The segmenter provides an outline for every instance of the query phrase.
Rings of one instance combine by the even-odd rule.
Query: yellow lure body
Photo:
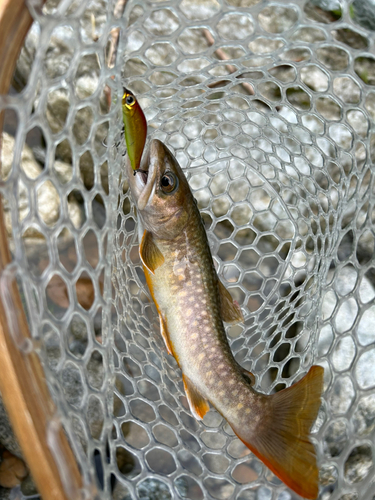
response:
[[[139,169],[146,141],[147,133],[147,122],[144,114],[137,100],[132,92],[124,88],[124,93],[122,99],[122,104],[124,128],[124,132],[127,149],[132,169],[135,170]]]

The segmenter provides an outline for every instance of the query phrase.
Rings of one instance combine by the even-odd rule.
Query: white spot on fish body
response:
[[[180,276],[185,277],[185,270],[187,266],[187,260],[185,256],[184,258],[180,260],[176,258],[173,267],[173,273],[180,279],[181,279]]]

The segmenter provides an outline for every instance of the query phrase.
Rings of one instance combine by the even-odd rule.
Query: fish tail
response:
[[[316,418],[321,403],[320,399],[323,386],[323,368],[319,366],[313,366],[305,376],[298,382],[290,387],[270,396],[265,396],[262,402],[264,406],[260,411],[260,420],[255,429],[253,425],[249,425],[249,431],[242,430],[236,433],[248,448],[265,463],[267,467],[287,485],[298,494],[308,499],[315,499],[318,495],[318,471],[314,446],[309,439],[310,429]]]

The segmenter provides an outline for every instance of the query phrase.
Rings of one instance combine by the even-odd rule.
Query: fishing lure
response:
[[[135,171],[140,168],[142,156],[146,141],[147,133],[147,122],[143,112],[135,96],[131,91],[124,88],[124,93],[122,99],[122,105],[124,128],[124,132],[128,154],[132,168]]]
[[[168,353],[173,355],[181,369],[185,391],[192,414],[198,419],[202,419],[209,409],[209,402],[224,417],[242,442],[270,468],[272,472],[294,491],[305,498],[314,499],[318,494],[318,471],[314,447],[309,438],[310,429],[317,416],[323,384],[323,367],[312,366],[307,374],[296,384],[269,397],[254,390],[254,376],[242,368],[235,360],[228,344],[223,322],[237,322],[243,320],[240,308],[220,281],[215,270],[206,234],[199,211],[184,174],[174,157],[163,143],[155,139],[150,142],[149,152],[138,175],[133,175],[131,160],[126,163],[131,191],[138,210],[140,235],[140,254],[148,286],[159,314],[160,328]]]

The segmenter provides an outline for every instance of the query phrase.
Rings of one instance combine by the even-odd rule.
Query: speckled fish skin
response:
[[[225,415],[229,412],[233,413],[233,389],[236,385],[236,392],[246,385],[246,393],[248,393],[248,386],[229,348],[220,312],[217,275],[213,263],[205,230],[198,210],[190,192],[185,195],[192,199],[188,219],[180,234],[171,240],[156,239],[157,244],[165,259],[164,264],[155,270],[154,276],[147,271],[147,280],[151,285],[154,300],[165,320],[173,353],[183,373],[187,376],[203,397],[207,399]]]
[[[129,161],[127,167],[130,187],[138,208],[141,244],[140,252],[148,285],[160,317],[161,329],[168,349],[173,355],[182,371],[185,387],[192,412],[196,418],[202,418],[208,409],[208,400],[229,423],[239,438],[279,477],[296,492],[307,498],[316,498],[318,491],[318,474],[314,448],[308,438],[310,428],[316,417],[320,404],[323,371],[321,367],[312,367],[307,375],[295,385],[272,396],[266,396],[255,391],[252,387],[251,382],[233,356],[228,344],[223,323],[223,300],[218,278],[214,267],[206,234],[199,211],[186,179],[175,158],[159,140],[153,140],[150,144],[149,154],[143,167],[147,173],[134,175]],[[178,179],[178,188],[172,193],[165,194],[160,186],[165,172],[172,172]]]

